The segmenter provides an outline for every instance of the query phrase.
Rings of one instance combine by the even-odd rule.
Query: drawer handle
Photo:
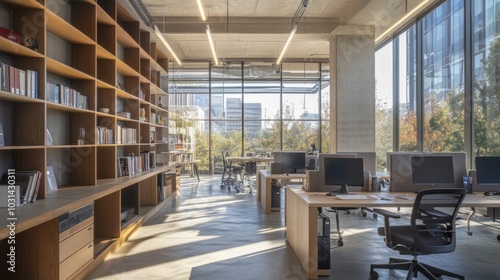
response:
[[[89,244],[88,246],[89,250],[92,246],[92,244]]]
[[[92,227],[90,227],[89,226],[88,231],[92,230]]]

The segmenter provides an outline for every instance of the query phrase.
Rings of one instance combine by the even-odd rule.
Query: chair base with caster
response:
[[[409,271],[407,275],[406,280],[410,280],[414,277],[416,277],[419,272],[421,273],[429,279],[434,280],[438,280],[442,276],[446,276],[451,277],[456,279],[460,279],[464,280],[466,278],[464,276],[451,272],[426,264],[418,262],[417,260],[410,260],[394,258],[390,258],[388,264],[372,264],[370,267],[370,280],[377,280],[379,277],[378,273],[373,269],[389,269]]]

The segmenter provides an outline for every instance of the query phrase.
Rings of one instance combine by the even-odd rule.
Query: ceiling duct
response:
[[[148,27],[150,27],[154,28],[154,24],[153,20],[151,16],[147,10],[145,6],[141,0],[129,0],[129,1],[131,5],[134,9],[138,15]]]

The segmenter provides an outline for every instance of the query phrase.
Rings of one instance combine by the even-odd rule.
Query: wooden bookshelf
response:
[[[86,0],[58,2],[62,7],[55,8],[54,0],[1,0],[0,8],[13,17],[0,22],[1,26],[38,39],[38,50],[33,50],[0,36],[0,63],[15,67],[17,71],[36,71],[37,75],[30,85],[34,85],[37,91],[33,96],[23,95],[0,89],[0,119],[5,137],[5,146],[0,146],[0,172],[4,174],[9,167],[19,171],[41,171],[42,176],[36,202],[16,208],[16,270],[20,273],[8,274],[6,261],[0,264],[0,279],[82,279],[114,251],[139,227],[171,199],[178,189],[177,165],[162,165],[158,163],[156,167],[133,175],[118,177],[117,157],[151,151],[159,155],[168,151],[168,145],[158,140],[168,134],[168,109],[162,107],[168,100],[167,84],[163,84],[168,74],[168,58],[155,41],[154,31],[142,25],[138,18],[115,0]],[[94,206],[93,225],[93,242],[70,249],[79,253],[60,255],[59,217],[90,204]],[[136,143],[117,144],[116,131],[118,126],[135,129]],[[0,229],[0,253],[6,255],[9,249],[6,242],[10,232],[4,224]],[[47,182],[47,166],[54,167],[58,189],[50,192]],[[78,254],[86,258],[93,253],[93,260],[75,264],[68,270],[68,260],[81,258]],[[157,178],[171,174],[161,197]],[[111,142],[102,142],[102,130],[113,134]],[[123,209],[130,212],[126,221],[121,222],[120,215]],[[80,128],[85,130],[84,144],[81,144]],[[0,219],[7,220],[7,211],[0,211]],[[130,112],[130,118],[120,117],[119,112]],[[161,117],[163,124],[158,124],[152,115]],[[161,107],[156,96],[165,96]],[[71,101],[62,102],[62,94]],[[27,30],[27,24],[34,29]]]

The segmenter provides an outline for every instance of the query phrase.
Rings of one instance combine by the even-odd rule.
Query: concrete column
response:
[[[330,152],[375,152],[375,68],[374,43],[373,34],[365,34],[333,35],[330,44],[330,114],[331,118],[330,122]]]

